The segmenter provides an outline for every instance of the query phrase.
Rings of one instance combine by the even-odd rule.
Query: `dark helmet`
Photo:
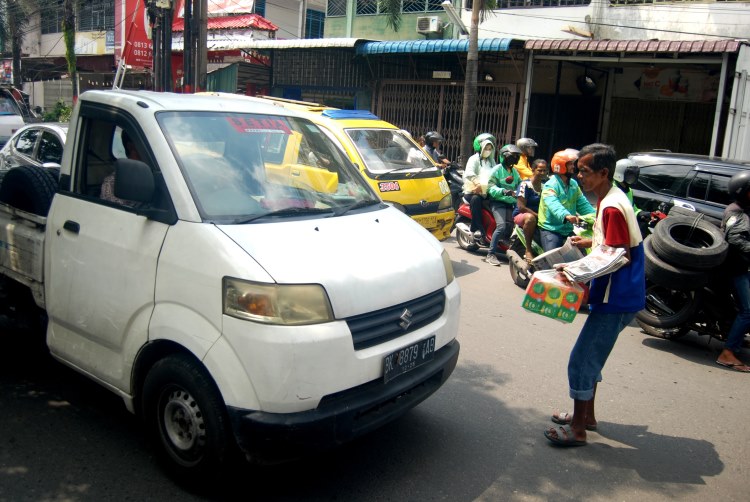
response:
[[[750,191],[750,171],[742,171],[732,176],[728,184],[728,190],[730,197],[734,200],[745,200],[747,192]]]
[[[621,159],[617,161],[613,177],[614,180],[621,183],[625,183],[629,186],[633,185],[638,181],[639,175],[639,168],[635,162],[629,159]]]
[[[425,134],[425,141],[427,145],[432,145],[432,143],[436,141],[441,142],[445,139],[437,132],[435,131],[430,131]]]
[[[538,146],[538,145],[533,139],[529,138],[521,138],[516,141],[516,146],[523,151],[524,151],[529,148],[534,148]]]
[[[481,143],[487,140],[491,142],[494,148],[497,143],[496,138],[492,134],[488,133],[482,133],[477,136],[473,141],[473,147],[475,152],[480,152],[481,148]]]
[[[511,144],[507,144],[501,148],[499,152],[500,157],[504,160],[514,157],[520,157],[521,153],[521,149],[515,145]]]

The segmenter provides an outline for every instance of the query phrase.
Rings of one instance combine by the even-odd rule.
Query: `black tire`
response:
[[[456,240],[459,246],[463,249],[469,251],[476,251],[479,247],[474,240],[472,235],[461,231],[461,229],[456,226]],[[456,220],[456,223],[465,223],[466,225],[470,225],[470,221],[462,217]]]
[[[0,186],[0,201],[18,209],[42,216],[47,216],[54,195],[57,189],[58,181],[47,169],[35,166],[19,166],[9,170],[5,175]]]
[[[531,272],[527,269],[526,271],[520,270],[516,262],[513,258],[511,253],[508,253],[508,265],[511,278],[516,285],[525,290],[529,283]],[[526,251],[525,247],[518,238],[513,238],[509,251],[513,251],[522,260]]]
[[[50,172],[53,176],[55,180],[59,183],[60,173],[60,168],[58,167],[49,167],[51,168],[46,168],[48,172]]]
[[[182,482],[197,486],[202,486],[215,481],[233,458],[236,444],[233,439],[225,405],[215,384],[206,371],[197,360],[187,354],[175,354],[160,360],[149,371],[144,381],[143,390],[142,412],[146,425],[156,444],[159,455],[168,470]]]
[[[646,307],[636,314],[636,319],[642,327],[647,326],[652,329],[647,333],[664,338],[670,337],[653,334],[661,331],[684,327],[691,320],[701,301],[701,293],[694,291],[680,291],[654,284],[647,284],[646,293]],[[681,334],[687,333],[688,329]]]
[[[677,290],[681,290],[685,291],[692,290],[702,287],[708,282],[710,275],[704,271],[701,271],[679,268],[672,265],[664,261],[652,248],[652,240],[653,236],[648,236],[643,242],[645,258],[645,274],[646,278],[655,284]]]
[[[728,244],[725,240],[720,229],[711,223],[704,220],[680,217],[674,218],[668,217],[657,224],[654,228],[652,243],[653,250],[665,261],[677,267],[684,268],[705,270],[719,266],[725,260],[728,250]]]
[[[636,319],[643,332],[654,337],[670,340],[674,340],[687,334],[690,330],[690,328],[683,326],[672,328],[656,328]]]

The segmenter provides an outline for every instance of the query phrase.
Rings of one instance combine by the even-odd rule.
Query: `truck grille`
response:
[[[365,314],[351,317],[345,320],[352,334],[355,350],[361,350],[397,338],[431,323],[442,315],[445,305],[445,295],[442,289],[435,292],[401,304]]]

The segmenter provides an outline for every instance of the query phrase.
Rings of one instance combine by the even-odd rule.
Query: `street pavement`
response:
[[[8,329],[0,329],[0,501],[233,500],[322,500],[362,501],[425,500],[472,501],[615,500],[619,501],[702,500],[748,501],[748,415],[750,411],[750,375],[725,370],[713,363],[721,345],[693,334],[675,343],[646,336],[633,324],[622,333],[607,364],[597,398],[598,432],[589,432],[589,445],[577,448],[555,448],[542,436],[553,409],[571,410],[566,374],[567,357],[586,315],[582,313],[569,325],[522,310],[523,291],[511,282],[506,263],[496,268],[481,261],[482,255],[463,252],[451,238],[443,244],[451,256],[462,291],[460,340],[462,347],[458,366],[449,381],[435,394],[399,420],[352,443],[324,454],[280,466],[263,467],[241,466],[227,483],[208,493],[191,493],[171,481],[160,469],[137,421],[113,394],[39,353],[30,341],[17,339]]]

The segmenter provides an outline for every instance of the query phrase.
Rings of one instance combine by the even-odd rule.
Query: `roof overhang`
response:
[[[695,40],[691,41],[655,40],[579,40],[564,39],[560,40],[526,40],[523,48],[533,52],[535,58],[573,56],[577,58],[597,58],[610,59],[614,57],[629,58],[690,58],[699,56],[715,58],[726,53],[737,53],[741,45],[748,42],[740,40]]]
[[[271,40],[257,40],[249,43],[244,47],[248,49],[265,50],[307,49],[330,48],[353,48],[360,42],[366,42],[366,39],[350,38],[324,38],[322,39],[299,39],[281,40],[277,39]]]
[[[394,41],[377,41],[367,42],[358,46],[356,50],[358,55],[406,54],[423,53],[445,53],[468,52],[469,39],[446,39],[444,40],[416,40]],[[515,39],[507,38],[478,39],[478,52],[505,52],[509,50]]]

